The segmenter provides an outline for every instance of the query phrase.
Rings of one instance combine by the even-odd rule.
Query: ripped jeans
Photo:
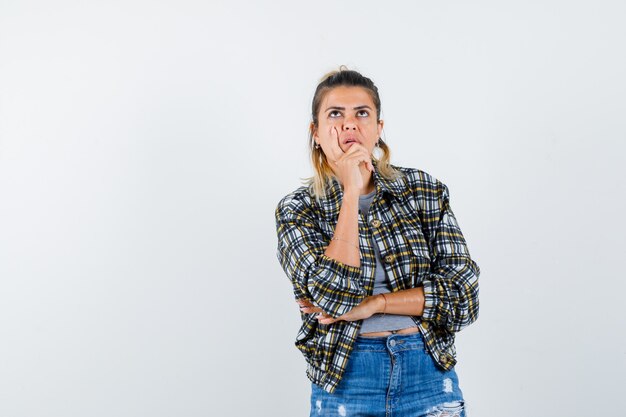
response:
[[[438,366],[425,348],[421,333],[405,334],[397,334],[381,337],[357,337],[344,374],[334,393],[330,394],[312,382],[311,405],[310,417],[334,416],[347,417],[366,416],[379,417],[466,417],[465,403],[454,368],[446,371]]]

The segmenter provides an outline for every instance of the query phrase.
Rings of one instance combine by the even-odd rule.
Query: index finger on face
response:
[[[332,150],[335,160],[338,160],[344,153],[342,149],[340,148],[339,143],[339,134],[336,127],[334,125],[330,130],[330,136],[331,138],[330,143],[330,147]]]

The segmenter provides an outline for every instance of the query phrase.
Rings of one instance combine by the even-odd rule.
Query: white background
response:
[[[449,185],[452,207],[480,269],[480,320],[457,335],[458,371],[470,417],[610,415],[621,410],[626,356],[624,306],[626,90],[626,7],[621,1],[471,1],[318,1],[314,2],[172,1],[3,1],[0,5],[0,416],[308,416],[309,386],[303,357],[293,344],[300,321],[290,284],[277,262],[274,210],[279,199],[300,185],[299,179],[310,175],[306,149],[311,97],[320,76],[344,63],[372,78],[380,88],[386,137],[395,164],[423,169]]]

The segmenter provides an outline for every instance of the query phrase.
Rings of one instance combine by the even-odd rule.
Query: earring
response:
[[[382,157],[383,152],[381,147],[380,146],[381,138],[379,138],[379,139],[376,143],[375,147],[372,153],[374,157],[378,160]]]
[[[315,149],[320,149],[320,147],[319,143],[315,143]]]

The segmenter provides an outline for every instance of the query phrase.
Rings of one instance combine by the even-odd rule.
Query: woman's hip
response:
[[[411,415],[417,415],[440,405],[463,401],[463,395],[459,385],[458,376],[453,368],[447,371],[439,367],[431,356],[426,350],[421,333],[403,335],[399,334],[384,337],[358,337],[349,356],[346,368],[339,384],[333,394],[329,394],[316,385],[312,383],[311,416],[334,415],[384,415],[393,408],[394,416]],[[328,410],[327,415],[322,410]]]

